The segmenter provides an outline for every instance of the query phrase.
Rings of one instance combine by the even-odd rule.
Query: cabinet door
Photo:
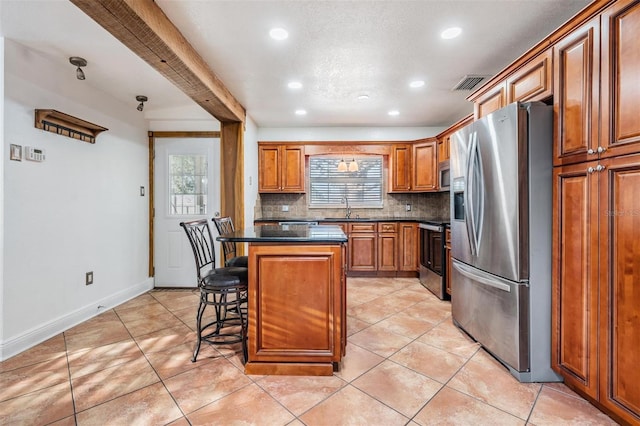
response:
[[[300,193],[305,191],[305,165],[304,146],[297,146],[285,145],[282,147],[281,184],[281,188],[282,192],[289,192]]]
[[[448,135],[443,137],[441,138],[443,139],[438,140],[438,162],[443,162],[449,160],[450,156],[450,136]]]
[[[571,33],[554,46],[554,114],[555,118],[554,137],[554,165],[560,165],[587,161],[597,158],[598,118],[599,94],[599,21],[597,17]]]
[[[536,101],[545,99],[553,95],[552,86],[552,48],[549,48],[520,69],[507,79],[507,104],[518,101]]]
[[[506,83],[504,81],[491,88],[474,101],[474,117],[476,120],[493,112],[505,106],[506,106]]]
[[[280,192],[280,148],[276,145],[258,146],[259,176],[259,192]]]
[[[436,153],[437,143],[434,139],[433,141],[416,144],[413,145],[413,186],[413,191],[433,191],[437,190],[437,155]]]
[[[598,399],[598,264],[599,260],[598,217],[598,173],[588,173],[588,167],[596,168],[597,162],[554,168],[553,185],[553,217],[552,310],[552,368],[565,378],[565,382],[574,386],[593,398]]]
[[[601,238],[599,242],[600,254],[600,347],[601,373],[600,402],[630,424],[640,424],[640,239],[640,154],[600,162],[606,168],[599,173],[600,206],[599,223]]]
[[[399,227],[398,258],[398,267],[400,271],[418,271],[418,262],[417,258],[418,252],[418,231],[416,223],[400,223]]]
[[[411,190],[411,162],[412,148],[410,144],[393,144],[391,148],[389,170],[389,188],[388,192],[407,192]]]
[[[617,155],[640,152],[640,77],[640,2],[636,0],[619,0],[602,14],[602,31],[601,102],[601,133],[600,146],[607,149],[600,158]]]
[[[397,258],[397,233],[384,233],[378,235],[378,264],[377,271],[398,271]]]
[[[349,237],[349,258],[348,267],[349,271],[377,271],[377,234],[361,233],[351,233]]]

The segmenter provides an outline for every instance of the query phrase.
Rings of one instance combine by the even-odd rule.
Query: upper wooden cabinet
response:
[[[601,17],[601,80],[600,141],[599,146],[606,150],[600,155],[603,158],[635,152],[639,151],[640,134],[640,2],[636,0],[619,0],[604,11]]]
[[[555,80],[554,109],[556,119],[555,134],[554,165],[563,165],[638,152],[640,140],[640,84],[638,80],[640,73],[640,49],[637,44],[640,39],[640,2],[636,0],[619,0],[596,17],[572,32],[558,43],[555,48],[554,68]]]
[[[474,118],[478,119],[491,113],[513,102],[520,101],[537,101],[546,99],[553,95],[552,60],[552,47],[541,53],[519,68],[510,73],[506,78],[488,87],[480,92],[471,99],[474,103]]]
[[[506,104],[518,101],[531,101],[542,100],[553,95],[552,86],[552,49],[550,48],[513,73],[506,81]]]
[[[441,138],[438,138],[437,145],[438,143],[438,163],[444,162],[450,159],[450,135],[446,135]]]
[[[425,192],[437,190],[437,140],[434,138],[430,138],[411,143],[393,144],[390,149],[389,176],[389,188],[388,192]]]
[[[555,48],[554,69],[555,84],[554,103],[555,128],[554,133],[554,165],[568,164],[596,159],[598,140],[599,54],[599,18],[595,18],[578,28],[556,44]]]
[[[280,192],[300,193],[305,192],[305,164],[304,145],[278,144],[258,144],[259,192],[267,193]]]
[[[437,172],[437,141],[433,139],[427,142],[416,143],[412,147],[412,191],[435,191],[438,189]]]

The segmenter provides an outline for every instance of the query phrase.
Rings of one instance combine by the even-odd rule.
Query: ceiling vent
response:
[[[468,91],[473,89],[477,87],[481,82],[490,77],[485,75],[467,75],[451,90],[456,91]]]

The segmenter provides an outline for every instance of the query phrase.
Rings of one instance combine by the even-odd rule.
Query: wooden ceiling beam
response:
[[[221,122],[244,122],[246,114],[244,107],[237,101],[204,60],[153,0],[69,0],[150,65],[178,87],[204,109]]]

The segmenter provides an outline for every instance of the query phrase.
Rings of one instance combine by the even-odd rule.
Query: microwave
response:
[[[450,187],[450,182],[451,178],[450,171],[450,164],[448,159],[446,161],[438,163],[438,179],[439,191],[449,191]]]

